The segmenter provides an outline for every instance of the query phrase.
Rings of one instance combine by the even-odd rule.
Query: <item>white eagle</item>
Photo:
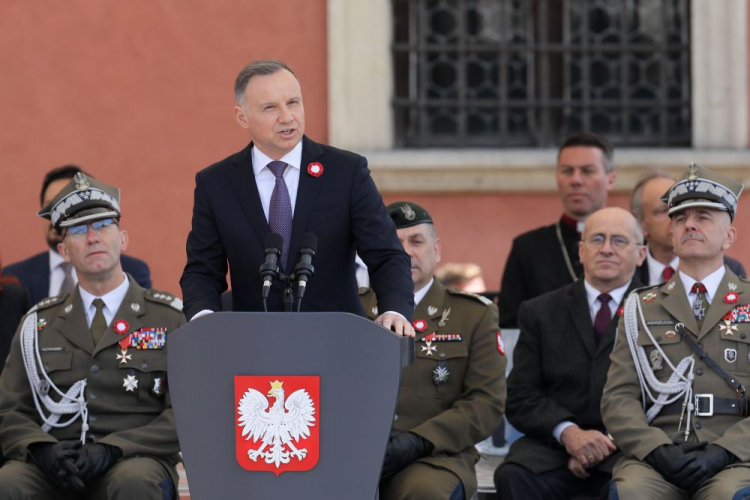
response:
[[[309,428],[314,425],[315,419],[314,415],[315,411],[313,401],[303,388],[293,392],[285,402],[284,395],[283,382],[277,381],[271,382],[271,389],[266,396],[277,399],[269,410],[269,400],[259,391],[249,388],[240,400],[238,408],[239,415],[238,422],[243,427],[242,435],[248,441],[251,437],[254,443],[262,438],[262,446],[248,451],[249,458],[256,462],[258,457],[264,458],[266,463],[273,464],[278,468],[281,464],[290,462],[290,456],[296,457],[301,461],[307,455],[307,449],[303,448],[297,449],[292,442],[292,438],[297,442],[310,436]],[[286,445],[291,451],[285,450]]]

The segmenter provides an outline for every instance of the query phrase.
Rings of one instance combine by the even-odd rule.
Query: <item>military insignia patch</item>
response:
[[[47,323],[46,319],[42,318],[43,319],[39,319],[37,323],[37,331],[41,332],[47,325]]]
[[[319,458],[319,423],[320,382],[319,376],[235,376],[236,458],[240,466],[249,471],[270,471],[277,475],[290,471],[307,471],[316,466]]]
[[[113,330],[118,334],[122,335],[127,333],[129,329],[129,325],[127,321],[120,319],[119,319],[114,322],[113,326]]]
[[[405,218],[410,221],[414,220],[416,218],[416,214],[412,208],[412,207],[406,204],[400,207],[402,212],[403,213]]]
[[[167,328],[143,328],[131,333],[129,337],[129,346],[141,350],[163,349],[164,345],[165,347]]]
[[[443,310],[441,318],[437,326],[444,327],[446,322],[449,320],[449,316],[451,311],[451,307],[447,309]]]
[[[651,363],[651,371],[657,371],[663,369],[663,357],[661,353],[657,350],[653,350],[649,355],[649,359]]]
[[[425,320],[418,319],[413,322],[412,325],[415,331],[420,332],[424,332],[427,326],[427,324]]]
[[[724,350],[724,356],[726,361],[730,363],[734,363],[735,362],[737,357],[737,353],[736,349],[728,348]]]
[[[505,349],[504,342],[501,335],[501,331],[499,329],[496,333],[496,343],[498,351],[501,355],[505,356]]]
[[[441,386],[447,383],[450,374],[447,368],[443,365],[442,361],[441,364],[433,370],[433,374],[432,378],[436,386]]]
[[[650,292],[643,296],[643,300],[644,302],[649,303],[653,301],[657,296],[656,293],[652,292]]]
[[[133,302],[130,307],[136,313],[140,311],[140,304]]]
[[[723,299],[725,303],[730,304],[734,304],[738,302],[739,298],[738,294],[733,292],[730,292],[725,295]]]
[[[66,314],[71,312],[73,308],[72,304],[68,304],[64,309],[64,311]]]
[[[727,284],[728,289],[732,291],[736,291],[738,287],[739,286],[735,283],[731,282]]]
[[[435,314],[438,310],[438,308],[433,306],[428,306],[427,310],[429,315],[431,316]]]

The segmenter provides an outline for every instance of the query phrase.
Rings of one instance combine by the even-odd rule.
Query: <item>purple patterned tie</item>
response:
[[[276,179],[270,202],[269,211],[269,224],[272,232],[275,232],[281,235],[283,239],[283,246],[281,260],[280,262],[282,269],[286,270],[286,267],[292,228],[292,223],[293,217],[290,196],[283,175],[288,163],[280,161],[272,161],[266,167],[272,172]]]
[[[609,305],[611,298],[609,294],[604,293],[599,295],[597,299],[602,304],[595,317],[594,325],[594,329],[596,344],[599,345],[612,320],[612,316]]]

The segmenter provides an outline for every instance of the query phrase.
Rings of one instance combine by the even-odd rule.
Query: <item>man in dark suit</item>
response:
[[[77,281],[77,276],[72,266],[68,265],[63,258],[57,251],[57,246],[61,241],[60,236],[50,222],[46,222],[45,235],[49,250],[35,255],[24,260],[11,264],[4,268],[5,274],[16,277],[23,287],[27,290],[31,304],[35,304],[45,298],[71,292]],[[75,165],[66,165],[49,171],[45,176],[40,193],[40,207],[46,206],[78,172],[82,172],[81,168]],[[147,264],[143,261],[135,258],[121,255],[121,263],[125,272],[131,274],[138,284],[145,288],[151,288],[150,272]]]
[[[593,213],[587,221],[579,249],[579,256],[584,268],[583,279],[524,303],[519,312],[520,337],[514,352],[514,367],[509,379],[506,415],[510,423],[526,435],[513,444],[505,460],[495,473],[495,482],[500,499],[565,499],[580,495],[596,495],[606,490],[615,460],[615,447],[604,428],[599,407],[614,341],[619,307],[629,291],[641,284],[632,278],[636,267],[646,256],[640,227],[633,216],[621,208],[606,208]]]
[[[614,150],[606,138],[591,133],[580,133],[567,138],[559,148],[556,172],[557,190],[563,205],[563,215],[556,223],[527,232],[515,238],[504,269],[499,295],[500,327],[505,328],[516,328],[518,311],[522,302],[571,283],[581,276],[583,269],[578,259],[578,246],[583,225],[588,216],[605,205],[608,194],[616,183],[613,160]]]
[[[303,232],[317,236],[318,244],[314,260],[315,274],[309,283],[300,308],[304,311],[345,311],[364,316],[355,278],[355,250],[369,268],[371,287],[377,292],[380,324],[399,333],[412,335],[413,285],[410,275],[410,260],[399,243],[394,225],[370,176],[365,157],[314,142],[304,135],[305,121],[300,83],[293,72],[281,61],[257,61],[245,66],[235,81],[235,117],[238,124],[249,132],[253,140],[245,149],[197,173],[192,228],[187,240],[187,262],[181,280],[186,316],[190,318],[221,309],[220,295],[227,289],[226,274],[230,271],[233,297],[233,311],[262,311],[264,306],[261,294],[263,283],[258,270],[265,260],[264,243],[271,232],[282,235],[283,246],[279,263],[285,275],[294,272]],[[266,302],[269,311],[283,311],[283,286],[276,280]]]
[[[669,232],[670,222],[667,205],[660,197],[677,182],[672,177],[660,172],[652,171],[639,180],[632,192],[630,203],[632,213],[641,224],[644,236],[647,242],[647,253],[645,261],[636,271],[636,275],[643,284],[651,286],[667,281],[673,276],[679,265],[679,259],[674,250]],[[746,277],[746,271],[741,262],[724,255],[724,262],[738,277]]]

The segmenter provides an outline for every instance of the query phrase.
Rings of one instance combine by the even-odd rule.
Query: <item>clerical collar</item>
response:
[[[570,228],[576,231],[580,236],[583,232],[585,225],[585,221],[579,221],[574,219],[566,214],[563,214],[560,219],[561,223]]]

